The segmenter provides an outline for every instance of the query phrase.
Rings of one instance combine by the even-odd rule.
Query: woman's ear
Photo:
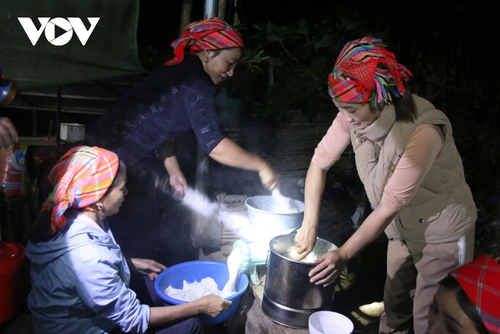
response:
[[[215,52],[211,50],[204,50],[204,56],[203,60],[206,64],[207,63],[215,57]]]

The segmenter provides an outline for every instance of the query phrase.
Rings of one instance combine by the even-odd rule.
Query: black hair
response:
[[[490,333],[486,327],[481,317],[478,313],[474,305],[461,286],[453,276],[448,275],[440,281],[439,284],[455,293],[458,303],[460,307],[470,320],[471,320],[479,334],[488,334]]]
[[[214,52],[214,57],[218,56],[223,50],[226,50],[224,49],[218,49],[214,50],[209,50],[212,51]]]
[[[409,83],[405,83],[405,94],[400,97],[393,97],[392,103],[395,109],[396,115],[396,121],[409,123],[414,121],[417,117],[417,110],[415,102],[413,98],[411,90],[408,84]],[[379,106],[374,107],[371,103],[371,112],[375,113],[377,109],[381,111],[386,104]]]
[[[51,226],[51,222],[52,210],[44,210],[40,211],[33,225],[30,229],[26,234],[24,238],[26,242],[30,241],[34,243],[41,242],[46,242],[54,237],[50,230]],[[104,198],[126,178],[126,167],[124,163],[120,160],[117,172],[114,179],[112,183],[105,193],[101,199]],[[80,209],[74,209],[72,210],[82,210]]]
[[[409,83],[405,83],[405,92],[403,96],[394,98],[392,102],[395,108],[396,114],[396,121],[405,122],[409,123],[414,121],[417,117],[417,110],[415,102],[413,98],[411,90],[408,84]]]

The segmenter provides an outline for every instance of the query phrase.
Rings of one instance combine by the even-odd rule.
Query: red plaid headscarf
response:
[[[234,30],[231,26],[221,19],[217,17],[214,17],[191,23],[184,30],[182,37],[174,41],[171,45],[174,49],[174,58],[163,64],[168,66],[178,64],[184,60],[186,51],[191,55],[195,54],[198,51],[223,49],[228,48],[245,47],[240,33]],[[189,51],[185,49],[189,47]]]
[[[382,40],[371,37],[365,37],[350,42],[345,45],[336,61],[333,71],[328,77],[329,89],[329,93],[331,97],[347,103],[364,103],[371,101],[371,106],[383,107],[395,97],[399,97],[404,96],[405,92],[404,85],[412,74],[408,69],[397,61],[393,53],[386,50]]]
[[[57,163],[52,169],[48,177],[48,179],[54,187],[53,191],[42,207],[42,210],[52,210],[51,225],[51,234],[55,233],[65,225],[66,221],[64,213],[69,207],[80,208],[87,208],[93,211],[89,206],[95,203],[101,199],[113,182],[117,172],[119,164],[119,160],[116,154],[107,150],[98,147],[78,146],[69,150]]]
[[[500,333],[500,264],[490,256],[484,255],[479,258],[456,269],[449,273],[456,279],[476,308],[488,330],[494,333]]]

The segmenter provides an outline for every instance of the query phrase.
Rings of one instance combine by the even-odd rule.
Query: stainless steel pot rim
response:
[[[273,249],[273,242],[276,242],[277,239],[284,238],[293,238],[291,237],[295,235],[295,233],[280,233],[282,234],[274,236],[269,242],[269,251],[278,256],[282,259],[298,264],[310,266],[313,266],[317,264],[313,262],[302,261],[304,260],[299,261],[295,260],[284,255]],[[325,243],[332,246],[328,247],[328,251],[331,250],[339,248],[334,244],[329,241],[328,240],[317,237],[316,242],[318,245],[318,242]],[[322,253],[318,258],[323,255]]]
[[[269,197],[268,201],[269,200],[273,197],[269,196],[262,195],[260,196],[255,196],[245,199],[245,205],[248,207],[246,208],[250,208],[254,211],[265,214],[274,215],[294,216],[300,214],[304,213],[304,208],[296,208],[300,211],[296,212],[273,212],[264,210],[256,207],[248,203],[250,200],[250,202],[260,197]],[[298,202],[302,204],[303,203],[297,200],[291,199],[292,200]]]
[[[312,266],[316,265],[317,264],[313,262],[299,261],[295,260],[271,250],[274,254],[285,260],[298,264],[311,267]]]

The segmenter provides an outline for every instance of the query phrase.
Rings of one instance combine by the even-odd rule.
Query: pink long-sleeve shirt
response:
[[[437,157],[443,146],[444,138],[442,132],[438,126],[427,124],[420,124],[415,130],[408,140],[402,157],[397,165],[395,170],[385,187],[381,201],[381,205],[395,213],[400,211],[409,203]],[[323,169],[329,169],[334,163],[340,159],[341,155],[349,144],[351,139],[349,129],[350,126],[341,112],[339,112],[325,135],[318,145],[311,161]]]

